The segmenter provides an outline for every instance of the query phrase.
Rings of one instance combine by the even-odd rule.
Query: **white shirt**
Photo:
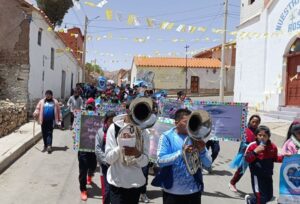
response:
[[[146,131],[142,131],[142,136],[144,139],[144,149],[142,155],[136,160],[136,164],[129,166],[123,164],[121,147],[118,146],[115,135],[115,124],[120,127],[124,127],[124,121],[125,120],[121,119],[110,126],[107,132],[106,146],[105,151],[106,162],[110,164],[110,166],[107,173],[107,177],[108,183],[117,187],[128,188],[126,189],[133,188],[138,188],[143,186],[147,182],[141,168],[148,165],[149,160],[148,156],[149,148],[149,137]]]

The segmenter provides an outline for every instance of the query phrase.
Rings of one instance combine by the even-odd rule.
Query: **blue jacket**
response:
[[[172,128],[172,129],[162,134],[159,141],[157,153],[158,155],[158,163],[159,167],[163,168],[165,167],[172,166],[173,184],[171,188],[167,188],[163,187],[165,192],[178,195],[186,195],[195,193],[203,191],[203,187],[202,174],[201,170],[196,174],[194,176],[189,174],[182,155],[182,149],[184,141],[187,136],[185,135],[179,135],[176,130],[176,128]],[[205,149],[199,153],[199,157],[202,165],[209,169],[212,163],[211,158],[208,153],[207,149]]]

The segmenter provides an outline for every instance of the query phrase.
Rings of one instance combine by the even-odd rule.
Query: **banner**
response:
[[[73,137],[74,141],[74,146],[73,144],[74,150],[76,150],[86,152],[94,152],[95,150],[95,138],[98,131],[103,125],[103,117],[98,115],[98,113],[91,111],[81,111],[83,112],[78,112],[74,113],[75,118],[74,119],[74,125],[73,123],[74,133]]]
[[[153,127],[149,129],[148,129],[150,133],[150,141],[149,156],[149,160],[154,163],[156,163],[157,157],[157,149],[160,137],[162,134],[163,133],[169,130],[174,127],[174,120],[169,118],[165,118],[159,117],[157,121]]]
[[[298,154],[296,155],[290,156],[284,158],[280,171],[280,187],[279,198],[278,203],[287,204],[293,204],[300,203],[300,155]]]
[[[166,99],[162,101],[160,113],[161,112],[161,117],[174,118],[176,111],[181,108],[186,108],[192,111],[201,110],[206,110],[210,115],[213,123],[211,135],[213,140],[234,141],[240,141],[244,138],[247,121],[248,104],[244,103],[224,103],[205,101],[192,101],[194,102],[187,101],[183,102],[179,102],[173,99]]]
[[[111,111],[115,112],[117,116],[118,115],[125,114],[126,112],[126,108],[124,104],[110,103],[102,103],[102,105],[101,103],[97,109],[97,113],[98,111],[99,115],[104,117],[106,113],[106,112]]]

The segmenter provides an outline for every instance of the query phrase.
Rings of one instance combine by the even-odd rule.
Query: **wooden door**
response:
[[[288,57],[287,70],[287,76],[286,97],[286,105],[295,106],[300,106],[300,54],[295,54],[293,55]]]
[[[191,76],[191,93],[198,93],[199,91],[199,77],[197,76]]]

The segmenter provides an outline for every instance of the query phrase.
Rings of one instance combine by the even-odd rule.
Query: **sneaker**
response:
[[[81,194],[81,199],[82,201],[86,201],[87,199],[87,191],[82,191]]]
[[[87,179],[87,185],[91,185],[92,181],[92,176],[88,176]]]
[[[208,168],[207,171],[209,174],[212,174],[212,170],[213,172],[212,167],[212,166]]]
[[[47,147],[45,145],[42,151],[43,153],[47,151]]]
[[[52,152],[52,147],[50,146],[48,146],[47,149],[48,154],[51,154]]]
[[[229,189],[233,192],[237,193],[238,191],[235,185],[234,185],[230,183],[229,184]]]
[[[150,200],[147,196],[146,194],[141,194],[140,199],[141,202],[148,203],[150,202]]]
[[[246,195],[245,198],[245,203],[247,204],[251,204],[251,196],[250,195]]]

